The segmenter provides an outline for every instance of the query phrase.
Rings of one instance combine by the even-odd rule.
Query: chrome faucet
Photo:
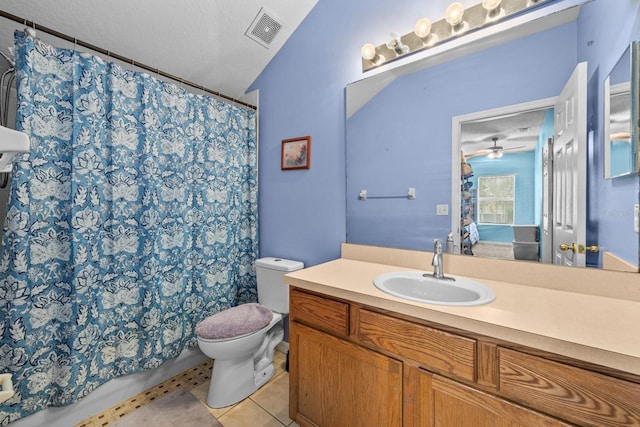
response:
[[[433,277],[440,280],[453,281],[457,280],[454,277],[444,276],[443,247],[441,239],[434,239],[434,253],[432,261],[433,271]],[[424,275],[427,276],[427,274]]]
[[[433,276],[437,279],[444,279],[443,266],[443,250],[442,241],[439,239],[434,239],[434,253],[432,261],[433,271]]]

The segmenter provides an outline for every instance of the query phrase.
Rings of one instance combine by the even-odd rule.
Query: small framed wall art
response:
[[[281,170],[306,169],[310,169],[311,140],[311,136],[303,136],[305,137],[300,137],[282,140],[281,163]]]

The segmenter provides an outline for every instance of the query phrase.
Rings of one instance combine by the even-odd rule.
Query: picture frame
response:
[[[281,170],[310,169],[311,145],[311,136],[305,136],[301,137],[293,138],[282,140],[281,159]]]

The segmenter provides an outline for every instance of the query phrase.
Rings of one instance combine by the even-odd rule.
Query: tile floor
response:
[[[297,423],[293,422],[288,416],[289,386],[289,374],[285,371],[286,357],[282,352],[276,351],[274,358],[274,363],[276,370],[273,378],[266,384],[252,395],[237,404],[228,407],[217,409],[213,409],[206,406],[206,401],[209,385],[208,375],[205,381],[191,380],[195,376],[191,374],[185,380],[185,372],[153,388],[142,393],[138,400],[144,400],[144,395],[155,395],[160,391],[153,389],[181,388],[188,388],[193,395],[213,414],[224,427],[280,427],[284,426],[298,427]],[[118,410],[120,406],[127,406],[123,403],[76,425],[85,427],[94,426],[109,426],[109,418],[113,418],[113,411]],[[210,370],[210,362],[205,362]],[[193,367],[191,371],[197,371]],[[164,393],[171,391],[166,389]]]
[[[276,372],[270,381],[248,398],[230,407],[209,410],[224,427],[276,427],[289,426],[295,427],[299,426],[288,417],[289,385],[289,374],[285,371],[286,357],[282,352],[276,352],[274,359],[274,364],[276,368]],[[206,405],[209,382],[207,381],[191,390],[195,397]]]

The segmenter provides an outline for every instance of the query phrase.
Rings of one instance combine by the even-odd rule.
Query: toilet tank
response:
[[[255,260],[257,282],[258,302],[263,305],[276,312],[284,314],[289,313],[289,285],[283,281],[283,276],[287,273],[305,268],[303,262],[273,257],[266,257]]]

